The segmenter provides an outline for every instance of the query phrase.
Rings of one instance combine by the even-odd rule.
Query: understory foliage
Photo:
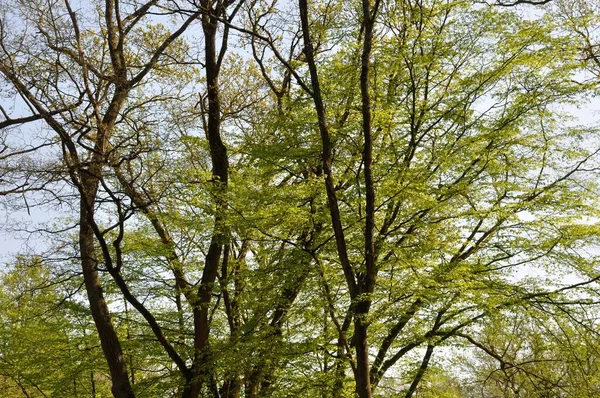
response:
[[[7,214],[4,232],[26,237],[33,248],[5,261],[0,287],[0,390],[6,397],[324,397],[596,397],[600,395],[598,216],[600,144],[595,98],[600,76],[600,6],[592,0],[470,2],[461,0],[298,0],[160,0],[140,1],[0,0],[0,197]]]

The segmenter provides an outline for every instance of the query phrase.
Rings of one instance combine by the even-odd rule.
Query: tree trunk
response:
[[[356,386],[355,388],[356,396],[360,398],[372,398],[372,393],[370,379],[370,369],[368,348],[367,325],[364,324],[358,315],[354,322],[354,336],[353,338],[356,355],[356,361],[355,380]]]
[[[378,9],[379,1],[375,1],[372,9],[369,0],[362,0],[364,37],[361,59],[360,89],[361,91],[363,136],[364,140],[363,154],[365,191],[365,230],[364,235],[365,241],[365,271],[358,273],[358,297],[352,297],[359,300],[355,305],[354,324],[354,340],[356,355],[356,368],[355,373],[356,395],[361,398],[372,398],[372,393],[370,375],[370,368],[368,346],[368,323],[366,318],[370,310],[372,300],[371,295],[374,291],[377,272],[375,256],[375,190],[373,172],[373,143],[371,105],[371,100],[369,91],[370,61],[372,46],[374,19]]]
[[[79,241],[82,267],[84,280],[93,319],[96,326],[104,355],[107,361],[112,381],[112,392],[115,398],[135,398],[129,379],[126,363],[120,342],[111,321],[111,317],[105,301],[97,270],[97,262],[94,244],[95,236],[90,222],[93,218],[94,205],[98,184],[97,178],[83,175],[81,181],[82,195],[80,201],[80,224]]]
[[[220,263],[220,259],[227,239],[226,227],[223,213],[225,209],[224,195],[226,192],[228,180],[228,166],[227,149],[222,140],[220,132],[221,120],[219,85],[219,66],[217,62],[216,38],[218,25],[218,19],[214,16],[220,14],[220,10],[213,10],[211,2],[207,1],[201,5],[208,11],[202,14],[202,25],[204,34],[205,54],[205,65],[208,100],[208,120],[206,133],[209,144],[212,166],[212,173],[215,190],[216,212],[211,242],[205,260],[205,264],[198,292],[198,301],[195,305],[194,312],[194,345],[195,355],[191,378],[188,381],[182,398],[198,398],[204,382],[208,381],[212,373],[212,356],[209,351],[209,306]]]

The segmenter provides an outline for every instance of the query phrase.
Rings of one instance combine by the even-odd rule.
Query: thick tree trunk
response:
[[[212,164],[212,172],[215,189],[216,213],[211,241],[205,260],[203,273],[198,291],[198,302],[194,309],[194,341],[195,357],[191,377],[188,381],[182,398],[197,398],[200,393],[205,382],[210,380],[212,372],[212,356],[209,350],[209,335],[210,331],[209,316],[209,308],[213,289],[216,279],[224,246],[227,240],[227,234],[223,213],[225,209],[224,196],[226,192],[228,180],[228,166],[227,150],[222,140],[220,128],[221,124],[221,116],[219,86],[219,66],[217,60],[216,40],[218,21],[215,15],[219,15],[221,11],[212,9],[213,4],[207,0],[201,5],[207,10],[211,11],[202,14],[202,25],[204,34],[205,54],[205,66],[207,85],[208,107],[208,119],[206,135],[208,139]]]
[[[80,222],[79,243],[84,281],[92,315],[99,337],[104,355],[107,361],[112,381],[112,392],[115,398],[131,398],[135,397],[129,380],[126,363],[120,342],[111,321],[111,317],[104,297],[98,274],[94,243],[95,237],[90,221],[93,217],[94,200],[98,185],[97,178],[84,176],[81,181],[83,194],[80,201]]]
[[[246,376],[245,381],[245,398],[258,398],[259,396],[260,382],[259,384],[260,375],[259,370],[255,369],[250,375]]]
[[[357,397],[364,398],[371,398],[372,394],[370,378],[370,365],[369,360],[367,326],[361,320],[359,316],[354,322],[354,334],[353,338],[356,357],[356,368],[354,376],[356,385],[355,390]]]

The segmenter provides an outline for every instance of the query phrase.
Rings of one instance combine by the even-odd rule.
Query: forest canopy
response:
[[[487,1],[447,0],[89,0],[0,0],[0,199],[6,215],[2,233],[29,239],[27,245],[11,248],[0,273],[0,391],[7,397],[179,397],[183,398],[342,397],[600,397],[600,302],[599,199],[600,143],[597,102],[600,79],[600,4],[597,0]]]

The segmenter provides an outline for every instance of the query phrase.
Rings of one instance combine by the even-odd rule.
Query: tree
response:
[[[446,383],[459,391],[451,375],[437,372],[447,348],[473,344],[494,363],[516,363],[518,358],[498,355],[477,338],[501,319],[536,319],[538,311],[562,312],[581,322],[584,313],[572,310],[574,302],[594,309],[598,259],[587,249],[596,243],[598,149],[593,127],[564,122],[569,107],[585,103],[597,81],[579,79],[594,61],[592,44],[575,28],[579,19],[591,28],[596,22],[586,13],[562,14],[549,6],[524,17],[518,9],[450,1],[320,1],[307,3],[158,1],[122,3],[112,0],[75,10],[70,3],[17,2],[2,15],[0,72],[10,88],[4,96],[20,105],[3,111],[2,196],[35,205],[57,205],[74,212],[77,245],[60,247],[60,256],[79,258],[89,306],[110,372],[114,397],[179,395],[183,397],[296,396],[405,396],[425,394]],[[22,144],[15,137],[30,130],[34,125],[43,133]],[[532,335],[543,325],[531,321]],[[535,271],[541,278],[524,278]]]
[[[471,373],[473,378],[467,381],[474,396],[507,397],[518,396],[561,397],[565,396],[584,397],[592,397],[598,395],[599,387],[597,373],[597,347],[593,340],[596,333],[593,326],[596,315],[588,312],[584,305],[573,303],[574,308],[569,312],[547,310],[541,302],[539,307],[524,314],[516,312],[495,318],[477,338],[462,336],[484,355],[476,354],[477,360],[469,359],[467,366],[475,367]]]
[[[171,345],[153,316],[131,292],[121,274],[123,263],[121,246],[124,232],[124,221],[131,216],[136,197],[127,181],[120,181],[132,204],[122,203],[128,198],[106,178],[109,170],[119,175],[119,167],[126,160],[137,157],[145,147],[136,145],[140,136],[135,127],[140,120],[133,119],[133,132],[118,129],[117,124],[127,124],[130,115],[143,114],[144,106],[169,98],[168,89],[154,97],[138,91],[145,85],[167,74],[172,64],[186,48],[178,45],[178,39],[197,18],[201,17],[206,39],[205,48],[209,98],[208,122],[215,174],[226,185],[226,162],[223,146],[219,144],[218,66],[214,46],[217,20],[197,8],[170,31],[158,23],[139,24],[155,13],[156,1],[129,5],[125,11],[118,1],[106,1],[103,7],[74,10],[68,0],[61,5],[54,3],[48,5],[26,2],[16,2],[14,11],[22,27],[22,31],[8,30],[7,21],[12,17],[6,9],[2,27],[2,58],[0,70],[6,81],[10,82],[30,112],[28,116],[12,118],[4,111],[7,126],[43,119],[58,137],[64,176],[74,188],[79,200],[79,253],[90,308],[110,371],[113,384],[112,391],[116,397],[134,397],[120,340],[115,330],[98,273],[99,263],[107,270],[128,302],[141,313],[168,355],[178,366],[187,383],[185,396],[197,396],[200,383],[196,370],[199,366],[196,359],[190,370]],[[206,287],[212,284],[223,243],[222,233],[217,231],[211,249],[207,255],[207,264],[196,302],[192,301],[196,331],[194,357],[200,357],[207,340],[206,314],[210,294]],[[102,226],[96,214],[104,210],[103,206],[113,207],[117,218],[113,225]],[[110,243],[107,238],[112,229],[118,231]],[[203,10],[212,8],[212,4],[202,4]],[[183,88],[175,87],[172,92],[176,94]],[[34,29],[37,34],[29,35],[29,29]],[[90,19],[81,16],[89,11]],[[11,156],[22,152],[17,149]]]
[[[351,26],[339,24],[334,15],[340,11],[332,1],[310,5],[300,1],[298,8],[305,66],[286,61],[277,46],[297,38],[280,39],[285,32],[272,13],[276,5],[263,5],[267,12],[255,15],[251,33],[296,80],[302,90],[292,94],[311,98],[319,131],[323,176],[337,255],[335,260],[345,279],[346,300],[340,300],[342,319],[334,320],[353,370],[357,396],[370,397],[382,376],[409,352],[424,346],[422,359],[415,372],[407,371],[406,397],[412,396],[426,371],[436,348],[492,313],[543,295],[555,295],[551,287],[514,282],[507,271],[520,266],[539,267],[558,254],[560,264],[570,263],[589,283],[595,281],[592,258],[574,253],[573,241],[565,242],[565,228],[574,237],[593,236],[593,229],[578,228],[576,219],[553,218],[549,215],[571,211],[566,208],[578,201],[593,216],[595,208],[582,192],[570,197],[595,168],[597,149],[578,151],[572,146],[584,131],[559,125],[554,107],[571,102],[587,89],[563,78],[581,71],[577,48],[568,46],[569,36],[554,35],[552,22],[545,16],[539,20],[522,19],[515,12],[486,7],[478,9],[461,2],[422,2],[364,3],[358,11],[350,5],[347,17],[357,22]],[[265,72],[265,58],[256,57]],[[548,56],[558,48],[563,56]],[[354,324],[354,333],[349,333],[350,318]],[[278,80],[285,83],[288,75],[283,74]]]
[[[107,379],[108,370],[102,359],[102,354],[93,330],[93,326],[89,310],[73,299],[73,293],[77,290],[77,286],[69,286],[67,274],[59,275],[52,275],[51,269],[37,258],[20,257],[14,266],[2,275],[2,287],[0,294],[2,329],[0,333],[0,370],[2,390],[7,397],[46,397],[55,396],[74,397],[83,396],[94,397],[109,394],[110,386]]]

